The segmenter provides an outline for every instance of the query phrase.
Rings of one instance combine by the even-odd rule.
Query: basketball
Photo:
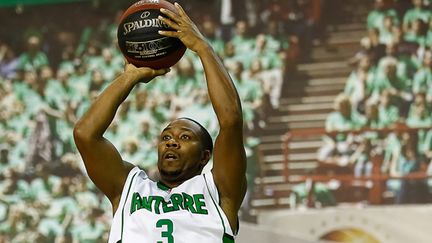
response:
[[[169,2],[164,0],[142,0],[133,4],[125,11],[121,17],[117,32],[118,44],[121,51],[129,63],[133,64],[138,67],[149,67],[154,69],[169,68],[179,61],[185,52],[186,48],[180,40],[176,38],[168,37],[158,34],[158,30],[173,30],[157,18],[160,15],[166,16],[160,12],[160,8],[164,8],[177,13],[175,6]]]

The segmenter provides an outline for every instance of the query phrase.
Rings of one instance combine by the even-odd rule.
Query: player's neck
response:
[[[168,190],[176,187],[183,183],[183,181],[181,182],[170,182],[162,179],[157,182],[159,188],[163,189],[164,190]]]

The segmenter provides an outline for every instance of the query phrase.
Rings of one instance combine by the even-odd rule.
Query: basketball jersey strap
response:
[[[127,199],[129,196],[130,190],[132,186],[134,179],[140,172],[141,171],[138,167],[134,167],[130,172],[127,178],[124,186],[123,191],[124,192],[127,187],[127,191],[123,198],[120,199],[124,202],[121,203],[122,207],[121,212],[121,227],[120,240],[116,242],[119,243],[121,243],[123,238],[124,220],[125,207]]]
[[[233,232],[228,220],[227,219],[225,214],[220,206],[220,202],[219,193],[217,188],[214,182],[212,172],[208,172],[203,174],[204,179],[211,198],[215,206],[218,211],[219,216],[224,229],[223,239],[223,243],[229,243],[234,242],[234,237],[232,236],[236,235],[236,232]]]

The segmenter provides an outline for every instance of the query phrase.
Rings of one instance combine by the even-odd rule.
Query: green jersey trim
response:
[[[234,237],[226,233],[224,233],[223,238],[223,243],[235,243]]]
[[[124,219],[124,210],[127,200],[129,196],[128,197],[132,184],[133,180],[135,177],[139,172],[136,172],[131,179],[127,193],[125,199],[125,201],[122,208],[122,212],[121,229],[121,237],[120,242],[122,242],[123,236]]]
[[[162,190],[167,191],[171,189],[171,188],[163,183],[164,182],[158,181],[157,183],[157,187]]]

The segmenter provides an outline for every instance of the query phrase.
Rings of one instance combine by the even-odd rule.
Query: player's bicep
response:
[[[79,151],[83,159],[88,175],[98,188],[110,199],[113,204],[114,199],[118,198],[122,191],[124,183],[129,172],[133,167],[133,165],[123,161],[119,153],[112,143],[104,138],[96,140],[88,141],[76,139],[76,143]]]
[[[214,179],[220,193],[221,198],[227,199],[233,202],[238,207],[239,207],[243,199],[246,189],[246,158],[243,141],[242,129],[229,128],[221,130],[215,142],[212,174],[213,172]]]

